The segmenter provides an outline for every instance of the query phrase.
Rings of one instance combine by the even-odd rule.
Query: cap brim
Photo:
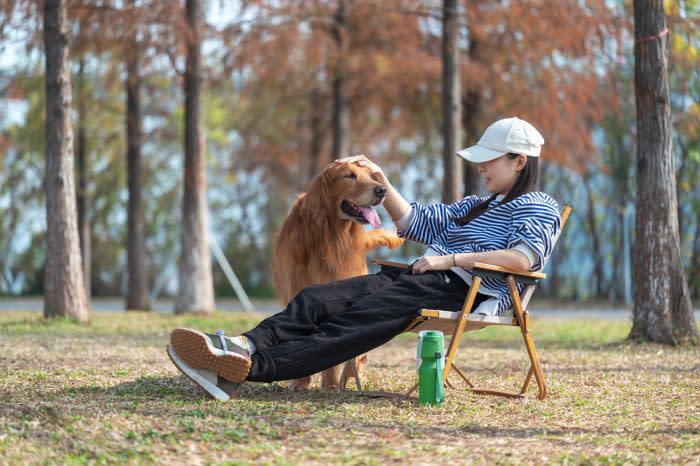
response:
[[[477,163],[482,162],[488,161],[499,157],[506,154],[508,152],[499,151],[490,149],[477,145],[460,150],[456,153],[468,161]]]

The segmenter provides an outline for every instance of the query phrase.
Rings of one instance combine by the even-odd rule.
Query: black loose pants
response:
[[[252,365],[247,380],[262,382],[296,379],[322,371],[382,345],[400,333],[418,314],[421,308],[429,308],[453,311],[460,311],[470,288],[461,277],[450,270],[430,271],[419,274],[412,274],[412,264],[404,268],[383,265],[379,272],[307,287],[301,290],[288,304],[284,310],[263,320],[254,328],[244,333],[256,345],[256,351],[252,356]],[[477,293],[473,309],[490,296]]]

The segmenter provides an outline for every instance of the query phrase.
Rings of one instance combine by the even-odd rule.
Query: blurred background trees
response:
[[[274,236],[295,197],[323,164],[338,156],[363,152],[378,162],[406,198],[427,203],[445,201],[443,147],[443,7],[452,2],[391,0],[320,0],[223,2],[202,0],[201,53],[201,154],[210,232],[227,255],[246,290],[253,296],[272,296],[270,258]],[[544,136],[540,189],[575,207],[572,227],[561,240],[540,293],[556,299],[631,303],[636,181],[636,123],[634,99],[634,31],[632,3],[591,0],[482,2],[454,1],[458,68],[454,72],[460,107],[456,146],[473,145],[488,124],[497,119],[516,115],[533,123]],[[67,1],[75,140],[77,203],[84,263],[85,282],[93,296],[125,296],[128,308],[149,308],[151,295],[178,293],[178,264],[184,242],[183,199],[187,199],[186,138],[198,138],[186,119],[188,46],[192,39],[184,1]],[[0,294],[42,294],[47,259],[44,175],[46,104],[41,4],[36,0],[21,0],[0,6],[0,240]],[[667,1],[669,91],[673,131],[681,257],[693,300],[700,296],[700,84],[697,62],[700,33],[698,1]],[[456,157],[450,162],[462,164],[462,194],[486,193],[472,166]],[[220,268],[204,266],[212,271],[215,296],[233,294]],[[399,258],[422,253],[422,246],[408,243],[398,251],[377,251],[377,255]],[[394,228],[386,214],[380,212],[385,226]]]

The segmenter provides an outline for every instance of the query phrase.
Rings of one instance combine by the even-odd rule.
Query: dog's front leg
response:
[[[341,373],[344,366],[344,362],[340,364],[332,367],[322,371],[321,376],[321,391],[339,391],[339,386]]]
[[[354,377],[350,374],[348,374],[341,380],[342,373],[345,363],[341,364],[326,370],[322,372],[322,379],[321,386],[322,390],[330,390],[339,391],[346,386],[348,379]],[[363,376],[363,370],[368,361],[368,354],[363,354],[363,355],[355,357],[355,366],[358,372],[358,376],[361,380]]]
[[[365,251],[369,251],[380,246],[385,246],[391,249],[397,248],[403,244],[405,240],[405,238],[398,237],[394,231],[390,231],[382,228],[367,231],[365,237]]]
[[[310,386],[312,380],[311,376],[306,376],[308,377],[303,377],[298,379],[292,380],[289,385],[288,388],[293,391],[299,391],[308,390]]]

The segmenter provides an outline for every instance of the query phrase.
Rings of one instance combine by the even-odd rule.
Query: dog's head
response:
[[[352,221],[362,224],[372,224],[376,229],[380,224],[380,219],[374,207],[382,203],[386,195],[386,187],[380,183],[371,178],[369,168],[360,166],[356,164],[336,164],[332,162],[325,166],[321,172],[315,176],[305,197],[305,201],[318,202],[335,212],[340,219]]]

